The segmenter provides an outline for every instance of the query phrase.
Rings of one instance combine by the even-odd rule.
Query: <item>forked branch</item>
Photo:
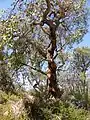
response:
[[[50,11],[51,5],[50,4],[50,0],[46,0],[47,8],[43,14],[43,20],[42,21],[46,20],[46,18]]]

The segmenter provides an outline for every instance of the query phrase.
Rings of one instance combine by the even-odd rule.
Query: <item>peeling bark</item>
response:
[[[56,68],[57,68],[56,64],[54,60],[54,52],[56,48],[56,32],[55,34],[56,30],[55,25],[54,24],[50,25],[52,24],[48,24],[50,28],[50,36],[49,37],[51,41],[51,43],[48,49],[47,50],[47,55],[48,65],[47,78],[49,82],[49,91],[55,98],[59,97],[60,98],[63,93],[64,92],[59,90],[61,89],[58,88],[56,77]]]
[[[50,34],[48,34],[49,36],[50,41],[51,39],[49,47],[47,49],[47,56],[46,54],[47,58],[48,64],[47,79],[49,83],[49,91],[55,98],[59,97],[60,98],[63,93],[64,92],[59,90],[61,89],[58,88],[56,77],[56,68],[57,68],[56,64],[54,60],[54,52],[56,48],[56,30],[60,23],[59,20],[61,18],[58,19],[56,23],[52,20],[48,20],[47,17],[50,12],[51,7],[50,0],[46,0],[47,7],[44,13],[43,14],[42,20],[41,20],[40,24],[42,27],[45,23],[46,24],[48,25],[50,30]]]
[[[47,78],[49,82],[49,93],[51,93],[56,99],[57,97],[60,98],[63,93],[64,92],[59,90],[61,89],[58,88],[56,77],[56,69],[57,67],[55,62],[54,61],[53,56],[54,54],[53,53],[55,52],[51,51],[50,53],[50,50],[47,50],[47,52],[48,58],[47,56],[48,61],[48,65]],[[52,49],[53,51],[53,48]]]

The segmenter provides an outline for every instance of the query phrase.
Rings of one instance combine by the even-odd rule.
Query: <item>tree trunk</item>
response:
[[[54,25],[48,27],[50,27],[50,36],[49,37],[51,41],[50,45],[47,50],[47,54],[48,66],[47,77],[49,84],[49,93],[51,93],[56,99],[57,97],[60,98],[63,93],[64,92],[59,90],[61,89],[58,88],[56,77],[56,68],[57,68],[56,64],[54,60],[54,52],[56,48],[56,32],[55,34],[56,31]]]

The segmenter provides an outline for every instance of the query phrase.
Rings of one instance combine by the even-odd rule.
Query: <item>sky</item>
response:
[[[90,39],[89,41],[90,37],[90,19],[88,23],[89,23],[88,33],[84,36],[83,40],[84,38],[83,42],[82,42],[78,45],[79,47],[86,46],[90,47]],[[13,1],[14,0],[0,0],[0,9],[6,9],[10,8]],[[90,6],[90,0],[87,0],[87,5]]]

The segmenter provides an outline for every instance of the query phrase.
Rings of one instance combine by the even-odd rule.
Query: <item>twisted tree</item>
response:
[[[56,98],[57,97],[61,97],[63,91],[60,91],[57,81],[57,73],[65,64],[68,58],[66,55],[67,50],[69,50],[75,44],[81,42],[84,35],[86,34],[87,30],[87,11],[85,7],[85,1],[83,0],[52,0],[53,1],[47,0],[36,0],[24,1],[18,0],[18,1],[14,3],[14,7],[12,10],[12,15],[9,15],[9,18],[0,22],[0,24],[3,29],[0,29],[0,33],[2,37],[0,38],[1,46],[0,46],[3,50],[5,55],[5,59],[4,60],[8,59],[8,64],[13,74],[14,72],[14,77],[19,76],[22,74],[22,78],[24,75],[24,80],[28,78],[28,81],[32,83],[30,78],[36,79],[46,79],[48,80],[49,92],[50,93]],[[18,8],[18,12],[16,11],[13,15],[13,11]],[[41,78],[40,78],[41,74],[45,75],[45,77]],[[47,69],[45,68],[47,65]]]

